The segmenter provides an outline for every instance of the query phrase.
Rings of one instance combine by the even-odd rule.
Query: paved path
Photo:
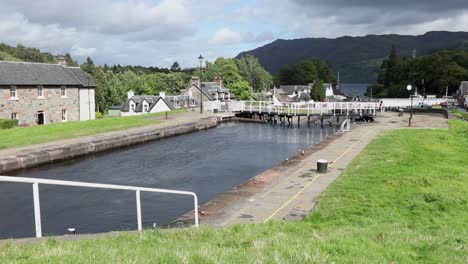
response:
[[[351,132],[346,133],[336,139],[324,148],[310,155],[291,171],[284,173],[258,193],[238,204],[231,214],[222,220],[218,225],[225,226],[246,222],[261,223],[271,219],[278,220],[300,220],[312,210],[316,204],[318,196],[334,181],[340,176],[343,171],[352,161],[381,131],[400,128],[406,128],[408,124],[408,116],[398,117],[396,113],[383,113],[378,117],[376,122],[354,126]],[[412,124],[414,128],[447,128],[447,120],[441,116],[427,115],[414,115]],[[316,174],[316,162],[320,159],[325,159],[332,162],[327,174]]]

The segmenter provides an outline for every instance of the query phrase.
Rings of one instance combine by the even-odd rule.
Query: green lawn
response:
[[[66,139],[90,135],[106,132],[115,131],[138,127],[153,124],[161,123],[161,121],[153,119],[156,117],[165,115],[165,113],[158,113],[139,116],[105,118],[87,121],[77,122],[71,122],[51,124],[42,126],[20,127],[12,129],[0,130],[0,149],[4,149],[8,148],[28,145]],[[171,115],[186,111],[183,109],[179,110],[173,110],[167,114]]]
[[[467,239],[468,235],[468,123],[452,119],[450,130],[403,130],[384,133],[372,142],[335,183],[330,186],[320,197],[318,210],[301,222],[272,222],[257,225],[249,224],[220,229],[205,227],[200,229],[176,230],[149,230],[139,234],[125,234],[112,238],[67,242],[51,239],[46,242],[30,246],[18,246],[8,243],[0,251],[0,263],[161,263],[468,263]]]
[[[464,120],[467,120],[468,122],[468,113],[455,109],[451,110],[451,111],[453,115],[454,116],[455,116]]]

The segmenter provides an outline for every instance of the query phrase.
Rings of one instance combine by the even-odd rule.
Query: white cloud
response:
[[[223,28],[216,32],[210,42],[217,45],[236,44],[244,41],[249,37],[247,33],[245,33],[233,31],[228,28]]]
[[[73,45],[70,51],[71,54],[75,56],[85,57],[90,56],[96,53],[97,49],[95,48],[84,48],[77,45]]]

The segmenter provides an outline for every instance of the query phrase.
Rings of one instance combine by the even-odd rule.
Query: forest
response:
[[[410,93],[406,88],[408,84],[416,88],[419,94],[424,95],[433,95],[442,96],[446,94],[447,87],[449,95],[457,90],[462,80],[468,80],[468,52],[463,50],[449,51],[444,51],[428,55],[417,57],[400,57],[397,50],[393,45],[388,56],[383,62],[378,73],[378,78],[376,83],[368,87],[366,95],[376,97],[409,97]]]

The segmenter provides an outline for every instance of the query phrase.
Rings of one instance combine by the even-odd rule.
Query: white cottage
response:
[[[159,96],[151,96],[141,95],[143,96],[134,95],[134,91],[128,91],[128,98],[121,108],[122,116],[130,116],[162,112],[170,111],[175,109],[170,102],[166,101],[163,93]]]

